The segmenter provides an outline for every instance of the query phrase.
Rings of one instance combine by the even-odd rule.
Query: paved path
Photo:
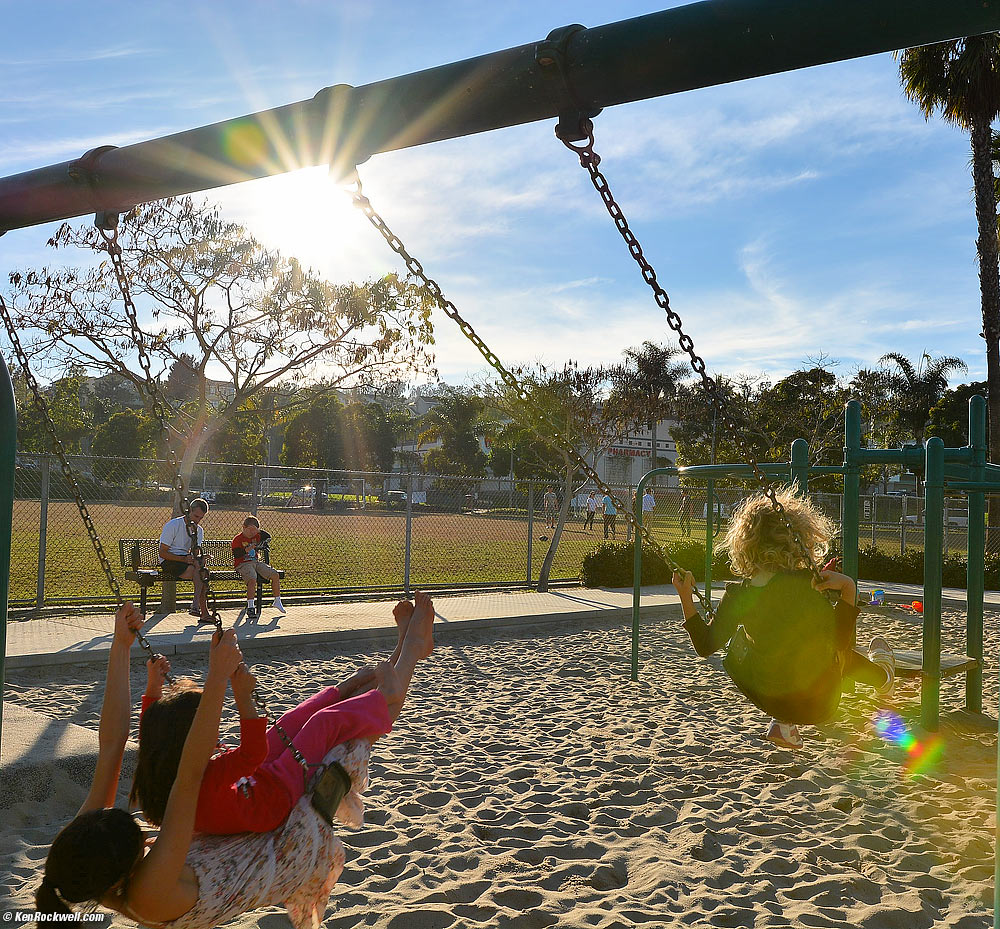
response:
[[[436,634],[441,640],[476,627],[498,628],[600,619],[625,623],[631,618],[632,589],[564,588],[543,594],[527,591],[479,592],[471,594],[436,597]],[[356,642],[359,646],[395,636],[390,613],[393,601],[353,602],[296,605],[292,599],[285,616],[265,607],[264,616],[255,623],[247,622],[241,610],[222,610],[224,624],[237,627],[243,649],[315,642]],[[83,614],[7,622],[6,664],[11,668],[86,662],[104,662],[110,645],[111,619],[109,614]],[[212,627],[195,625],[185,611],[152,615],[144,631],[156,650],[168,656],[204,651]],[[641,608],[642,615],[680,606],[673,586],[644,587]],[[862,593],[876,585],[884,589],[890,602],[908,602],[923,595],[919,586],[861,582]],[[964,601],[964,590],[946,589],[943,597],[952,606]],[[1000,608],[1000,592],[987,592],[987,604]]]

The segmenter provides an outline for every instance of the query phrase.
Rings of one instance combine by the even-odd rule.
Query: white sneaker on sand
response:
[[[804,748],[804,742],[795,724],[782,723],[775,719],[771,719],[765,738],[774,744],[786,748],[796,750]]]
[[[281,601],[280,597],[275,598],[272,605],[279,613],[284,614],[287,612]]]
[[[884,637],[876,636],[871,641],[868,652],[869,660],[883,668],[887,675],[887,682],[875,690],[878,695],[889,695],[894,688],[896,666],[893,650]]]

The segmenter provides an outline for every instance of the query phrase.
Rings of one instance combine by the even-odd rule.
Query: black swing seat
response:
[[[907,678],[915,678],[923,675],[922,654],[921,650],[900,650],[894,649],[897,676]],[[954,676],[981,667],[981,662],[974,658],[965,655],[947,654],[942,652],[940,656],[940,673],[942,678]]]
[[[159,539],[119,539],[120,566],[126,568],[125,579],[134,582],[140,587],[140,612],[146,613],[147,593],[149,588],[172,578],[166,577],[160,568],[159,555]],[[231,566],[233,558],[231,542],[223,540],[205,540],[202,547],[204,552],[213,557],[209,564],[210,580],[244,580]],[[262,607],[264,582],[258,577],[256,607],[259,616]],[[269,552],[265,548],[261,552],[263,562],[269,563]],[[278,578],[284,578],[285,572],[278,568]],[[177,583],[194,583],[190,580],[182,580]]]

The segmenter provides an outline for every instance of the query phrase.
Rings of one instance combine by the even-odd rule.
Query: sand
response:
[[[972,929],[991,925],[996,738],[943,727],[940,762],[921,777],[907,775],[905,751],[880,739],[871,722],[877,706],[864,687],[845,697],[842,717],[824,730],[805,728],[806,751],[780,750],[760,740],[767,719],[739,696],[714,659],[696,658],[675,618],[643,625],[643,681],[629,682],[629,635],[620,627],[550,627],[519,637],[495,638],[483,633],[440,646],[416,674],[409,702],[392,735],[376,744],[365,829],[344,833],[349,862],[329,904],[325,926],[412,929],[495,927],[777,926]],[[44,799],[1,800],[0,895],[27,906],[51,837],[83,797],[84,786],[61,777],[50,783]],[[95,727],[104,675],[65,667],[11,672],[6,699],[80,725]],[[361,656],[311,646],[307,659],[281,648],[260,672],[278,709],[354,668]],[[896,642],[918,648],[919,631],[900,618],[864,617],[863,638],[878,621]],[[234,925],[272,929],[287,925],[276,907],[246,915]],[[891,703],[903,717],[916,717],[917,685],[903,683]],[[942,707],[958,708],[963,698],[959,679],[943,685]],[[986,705],[996,712],[995,662],[989,662]],[[954,640],[965,618],[947,614],[945,640]],[[996,636],[987,636],[988,654],[996,655]],[[191,662],[190,671],[203,674],[205,662]],[[135,700],[142,681],[132,678]]]

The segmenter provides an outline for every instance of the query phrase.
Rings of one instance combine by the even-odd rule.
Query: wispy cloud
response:
[[[63,64],[97,62],[155,54],[155,50],[149,47],[130,44],[123,44],[90,51],[69,50],[59,53],[23,58],[0,57],[0,66],[9,67],[48,67],[55,64]]]

